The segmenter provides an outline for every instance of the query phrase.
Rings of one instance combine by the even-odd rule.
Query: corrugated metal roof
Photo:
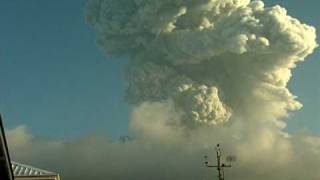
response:
[[[37,168],[27,165],[22,164],[15,162],[11,162],[12,166],[12,168],[14,176],[33,176],[50,175],[57,175],[57,173],[52,172]]]

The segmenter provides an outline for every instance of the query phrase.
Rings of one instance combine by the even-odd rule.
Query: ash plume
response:
[[[288,115],[288,110],[297,110],[302,106],[286,87],[291,75],[291,70],[317,47],[315,29],[289,16],[284,8],[277,6],[266,9],[262,1],[236,0],[168,0],[161,1],[147,0],[95,0],[87,2],[87,21],[96,32],[98,45],[109,55],[119,56],[128,55],[131,61],[127,69],[128,86],[126,100],[135,106],[139,106],[145,102],[163,102],[168,100],[173,101],[174,109],[183,113],[180,124],[192,127],[202,125],[216,125],[229,123],[231,118],[242,116],[247,119],[254,110],[263,113],[268,112],[270,120],[274,119],[278,120]]]

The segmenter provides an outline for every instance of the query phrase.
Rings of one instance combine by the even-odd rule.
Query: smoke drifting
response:
[[[203,155],[211,153],[215,144],[222,141],[226,152],[238,156],[238,162],[229,174],[229,179],[248,180],[259,180],[282,179],[289,180],[316,179],[320,177],[319,172],[312,172],[301,164],[320,166],[320,138],[306,133],[291,135],[282,130],[286,127],[285,119],[293,111],[300,109],[302,105],[288,89],[287,84],[291,77],[291,72],[298,62],[303,61],[317,46],[315,29],[288,15],[285,9],[279,6],[265,7],[263,1],[236,0],[88,0],[86,10],[86,19],[97,35],[97,43],[107,54],[115,57],[128,56],[130,61],[125,73],[128,83],[126,101],[134,106],[130,123],[130,128],[135,136],[134,140],[124,143],[110,142],[98,136],[80,139],[76,142],[46,142],[55,145],[54,151],[35,145],[45,143],[33,137],[25,140],[23,149],[12,143],[11,147],[18,158],[29,161],[40,152],[50,152],[49,157],[57,157],[38,161],[44,164],[48,160],[48,166],[64,169],[63,173],[70,179],[179,179],[203,179],[213,175],[201,163]],[[17,129],[11,131],[11,138],[20,139],[19,132],[23,132],[23,137],[28,134],[24,129]],[[28,157],[23,155],[25,146],[32,150]],[[86,164],[79,164],[78,160],[84,157]],[[74,169],[87,170],[74,172]]]

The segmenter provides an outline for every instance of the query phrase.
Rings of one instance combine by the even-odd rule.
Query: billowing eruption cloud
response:
[[[287,115],[287,111],[299,109],[301,105],[289,91],[286,87],[291,75],[291,70],[297,62],[302,60],[317,47],[315,29],[287,15],[287,11],[279,6],[265,8],[262,1],[236,0],[173,0],[156,1],[150,0],[96,0],[88,2],[87,15],[87,20],[97,33],[98,45],[109,55],[121,56],[129,55],[131,62],[128,68],[127,77],[129,86],[127,92],[127,101],[137,106],[145,102],[162,102],[168,100],[173,101],[175,110],[182,112],[181,124],[190,126],[227,124],[234,117],[238,117],[242,115],[247,119],[253,111],[254,103],[259,103],[259,111],[276,108],[275,112],[269,112],[270,119],[278,119]]]
[[[126,56],[131,60],[126,68],[126,76],[128,83],[126,98],[127,102],[133,105],[130,127],[135,137],[134,140],[125,143],[109,142],[97,136],[81,139],[75,142],[47,142],[27,135],[25,128],[11,130],[11,141],[16,142],[24,136],[31,137],[23,140],[23,148],[13,142],[11,146],[15,151],[15,157],[29,161],[40,152],[44,152],[45,157],[51,157],[38,162],[45,164],[45,160],[49,162],[48,167],[58,167],[64,169],[65,176],[71,179],[136,179],[173,180],[178,179],[191,180],[208,178],[214,174],[204,168],[202,162],[203,154],[212,153],[215,143],[222,142],[227,153],[235,154],[238,158],[238,162],[228,174],[228,179],[249,180],[261,180],[280,179],[287,180],[316,179],[320,177],[319,172],[310,171],[320,164],[320,137],[304,132],[290,135],[283,130],[286,126],[285,120],[291,112],[302,107],[287,87],[291,72],[298,62],[303,61],[317,46],[315,29],[288,15],[285,9],[279,6],[265,7],[263,1],[237,0],[88,0],[86,11],[86,19],[97,35],[97,43],[110,57]],[[82,169],[87,166],[87,172],[75,171],[67,169]],[[28,157],[24,155],[26,146],[31,152]],[[78,163],[77,159],[84,159],[88,165]],[[54,152],[47,148],[41,149],[42,145],[53,148]],[[88,174],[89,169],[94,172]]]

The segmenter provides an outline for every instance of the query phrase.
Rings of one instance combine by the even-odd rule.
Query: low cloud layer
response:
[[[315,29],[288,15],[285,9],[279,6],[265,7],[262,1],[237,0],[88,0],[86,10],[86,19],[97,35],[97,43],[107,54],[115,57],[124,56],[129,57],[131,63],[125,68],[128,85],[126,99],[133,107],[129,126],[134,139],[124,142],[113,141],[97,134],[70,141],[56,141],[33,137],[24,126],[9,131],[9,143],[14,159],[37,164],[60,171],[65,179],[126,179],[183,180],[206,179],[216,175],[215,170],[203,167],[203,155],[214,155],[214,148],[217,143],[222,143],[225,154],[235,154],[238,160],[232,169],[227,171],[226,179],[251,180],[283,179],[287,180],[316,179],[320,176],[320,172],[314,172],[315,168],[320,165],[320,137],[304,132],[289,134],[284,131],[286,124],[285,119],[294,111],[300,109],[302,105],[287,87],[293,68],[317,48]]]
[[[109,179],[120,180],[133,179],[131,180],[146,179],[162,180],[166,179],[170,180],[181,179],[185,180],[204,179],[213,179],[217,174],[214,169],[205,168],[203,156],[208,154],[211,162],[215,164],[214,149],[215,143],[222,142],[224,155],[233,154],[237,156],[237,160],[231,169],[226,169],[226,179],[252,180],[261,179],[259,180],[282,179],[286,180],[317,179],[320,175],[316,168],[320,165],[320,137],[315,136],[305,133],[295,135],[290,138],[285,138],[267,128],[257,130],[255,135],[240,139],[231,137],[224,131],[230,131],[229,128],[215,131],[211,128],[194,130],[186,135],[183,129],[169,129],[162,124],[163,116],[159,115],[152,124],[155,129],[150,136],[144,136],[127,142],[114,141],[98,135],[92,135],[69,141],[61,141],[44,139],[32,136],[26,127],[22,126],[8,131],[8,137],[12,158],[16,160],[60,173],[63,179],[75,180],[79,179],[88,180],[92,179],[101,180]],[[148,130],[153,129],[148,126]]]

